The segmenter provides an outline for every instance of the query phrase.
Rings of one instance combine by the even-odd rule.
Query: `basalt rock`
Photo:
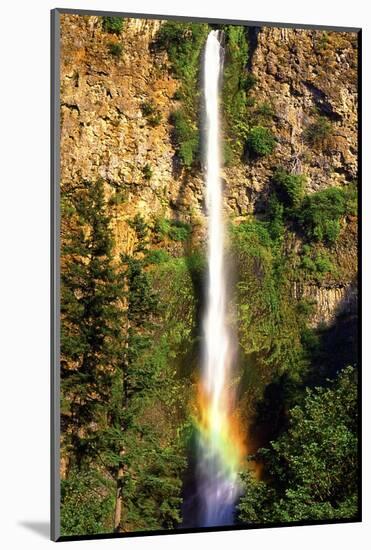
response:
[[[112,222],[117,244],[117,253],[130,250],[133,245],[133,233],[127,221],[138,212],[148,219],[158,215],[193,223],[195,243],[203,244],[205,235],[205,200],[202,167],[187,171],[181,167],[175,153],[169,116],[180,102],[173,97],[180,84],[173,76],[166,54],[154,46],[154,40],[162,22],[155,20],[127,19],[122,34],[116,36],[103,31],[101,17],[64,15],[61,20],[61,184],[63,188],[77,184],[79,180],[94,181],[101,177],[106,183],[108,197],[121,193],[125,200],[114,202]],[[264,213],[272,187],[271,177],[276,165],[307,176],[307,193],[331,186],[344,186],[357,177],[357,59],[356,38],[355,34],[272,28],[250,29],[250,57],[247,63],[257,82],[251,94],[257,103],[269,103],[273,109],[272,130],[277,138],[277,146],[273,154],[261,159],[246,159],[224,168],[222,173],[227,214],[238,221],[254,213]],[[351,237],[341,252],[343,261],[349,268],[343,280],[326,280],[323,285],[308,283],[306,287],[294,281],[294,294],[313,297],[319,303],[312,323],[331,323],[337,313],[348,311],[350,301],[345,296],[354,294],[350,286],[356,274],[356,238]],[[320,148],[314,148],[306,142],[305,131],[320,115],[331,122],[332,131]],[[145,116],[143,107],[146,103],[154,106],[157,116],[155,122]],[[110,43],[122,44],[122,53],[118,56],[111,54]]]

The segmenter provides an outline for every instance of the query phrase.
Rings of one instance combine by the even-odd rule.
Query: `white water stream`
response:
[[[206,118],[205,122],[206,154],[206,181],[208,224],[208,283],[205,314],[203,325],[205,342],[202,367],[201,390],[206,402],[206,430],[200,435],[198,467],[199,487],[201,502],[201,523],[205,526],[232,524],[234,506],[238,493],[237,473],[227,445],[234,445],[228,438],[229,403],[228,385],[233,354],[232,339],[226,323],[227,307],[223,207],[223,194],[221,181],[219,96],[224,52],[220,42],[221,35],[220,31],[211,31],[207,39],[204,62],[204,89]]]

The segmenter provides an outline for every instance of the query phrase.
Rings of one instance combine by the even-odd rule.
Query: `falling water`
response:
[[[198,486],[201,503],[201,513],[200,522],[203,526],[226,525],[233,523],[233,514],[235,502],[239,492],[238,469],[241,452],[241,446],[233,421],[233,400],[230,384],[231,369],[233,361],[233,340],[227,325],[227,304],[226,283],[222,185],[220,175],[220,132],[219,109],[219,91],[223,65],[223,48],[220,42],[221,36],[220,31],[211,31],[207,39],[204,62],[204,89],[206,118],[205,122],[206,144],[206,180],[208,223],[208,288],[203,328],[205,339],[199,400],[200,415],[199,430]]]

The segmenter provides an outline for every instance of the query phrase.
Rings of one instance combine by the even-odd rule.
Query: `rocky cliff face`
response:
[[[279,137],[279,145],[275,153],[276,158],[256,165],[251,171],[252,179],[263,184],[267,179],[272,163],[279,163],[289,167],[295,172],[307,174],[307,191],[314,191],[328,186],[343,185],[357,177],[357,72],[356,36],[351,33],[331,33],[323,31],[265,28],[252,38],[253,53],[251,67],[257,79],[253,95],[261,101],[266,100],[272,104],[275,112],[274,123],[275,132]],[[306,128],[314,121],[317,115],[323,115],[332,121],[333,132],[321,150],[315,150],[306,143],[304,137]]]
[[[179,166],[172,143],[169,117],[179,101],[173,98],[179,84],[172,75],[166,54],[153,47],[153,41],[162,21],[129,19],[125,23],[124,32],[118,36],[103,32],[100,17],[61,15],[61,186],[66,187],[83,179],[92,181],[102,177],[107,184],[107,196],[117,198],[112,201],[114,229],[118,246],[117,252],[130,249],[134,237],[126,220],[138,212],[147,218],[158,215],[189,221],[194,227],[194,242],[202,242],[205,228],[203,182],[200,171],[186,171]],[[357,43],[354,34],[271,28],[249,29],[250,49],[249,68],[257,80],[252,95],[259,103],[268,102],[274,109],[273,129],[278,141],[275,152],[267,158],[235,164],[224,169],[226,208],[229,214],[238,220],[254,212],[264,212],[270,191],[272,170],[278,165],[307,175],[307,193],[330,186],[346,185],[357,177]],[[338,313],[352,309],[356,268],[356,220],[343,220],[341,236],[337,245],[340,275],[321,284],[293,282],[293,296],[309,296],[317,300],[317,309],[313,319],[313,324],[330,323]],[[325,115],[331,122],[334,130],[320,151],[308,146],[304,138],[306,129],[318,115]],[[153,126],[144,115],[142,105],[153,101],[159,114],[159,123]],[[110,53],[110,44],[122,45],[122,53],[118,58]]]

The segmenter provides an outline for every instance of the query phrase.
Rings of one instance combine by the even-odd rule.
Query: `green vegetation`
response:
[[[166,250],[160,249],[152,249],[147,252],[147,259],[149,263],[154,264],[160,264],[168,262],[170,260],[170,256],[168,252]]]
[[[264,156],[273,152],[276,142],[272,133],[268,126],[275,113],[271,104],[263,103],[258,106],[254,114],[251,109],[253,104],[248,94],[255,84],[255,76],[247,70],[248,56],[248,41],[245,27],[234,25],[223,25],[226,45],[226,55],[223,79],[223,100],[225,131],[224,161],[227,165],[244,155],[246,145],[255,156]],[[157,39],[157,46],[167,51],[174,75],[180,80],[181,84],[173,97],[182,103],[172,114],[171,119],[174,129],[173,135],[178,156],[183,166],[190,168],[198,163],[200,154],[199,119],[200,95],[198,82],[199,78],[200,57],[210,26],[203,24],[189,24],[173,22],[167,22],[160,28]]]
[[[225,66],[223,78],[223,104],[225,116],[227,152],[229,153],[225,159],[226,164],[237,158],[241,157],[244,149],[248,130],[248,120],[247,99],[249,90],[254,86],[255,82],[253,75],[247,71],[248,53],[248,43],[246,33],[246,28],[242,26],[227,25],[223,27],[225,35],[226,45]]]
[[[121,57],[123,50],[123,46],[121,43],[115,42],[112,42],[108,43],[108,50],[111,55],[118,58]]]
[[[171,220],[164,218],[159,218],[155,220],[153,230],[157,238],[157,239],[161,240],[167,237],[171,240],[176,241],[184,241],[188,239],[191,233],[191,229],[190,225],[186,223],[179,220]]]
[[[255,100],[249,95],[256,83],[256,78],[247,68],[249,55],[247,33],[246,28],[242,26],[230,25],[223,26],[226,43],[226,55],[223,82],[223,101],[225,124],[225,138],[224,159],[226,166],[234,161],[243,158],[246,149],[255,157],[270,155],[276,146],[276,141],[270,127],[271,122],[275,114],[273,106],[267,102],[255,105]]]
[[[340,373],[333,382],[326,387],[307,388],[297,405],[292,407],[288,414],[288,429],[267,447],[259,450],[258,457],[264,465],[266,481],[256,481],[248,474],[244,475],[245,493],[239,504],[240,518],[244,523],[265,523],[356,518],[358,510],[357,505],[357,389],[356,370],[349,366]]]
[[[124,21],[122,17],[114,17],[104,16],[102,19],[102,26],[104,31],[111,34],[120,34],[123,30],[123,23]]]
[[[199,131],[196,125],[191,122],[182,109],[179,109],[172,114],[171,120],[174,127],[174,136],[180,160],[184,166],[190,168],[198,157],[199,153]]]
[[[236,301],[238,305],[237,313],[240,345],[245,354],[248,366],[246,375],[255,377],[252,391],[257,399],[268,380],[289,371],[292,378],[300,376],[304,372],[307,365],[305,352],[301,340],[301,331],[305,329],[307,318],[292,299],[287,275],[290,269],[289,261],[282,253],[282,235],[271,231],[271,226],[268,222],[250,221],[232,228],[232,248],[238,271],[238,277]]]
[[[62,534],[75,534],[130,530],[172,528],[181,522],[180,506],[181,474],[185,467],[185,443],[184,430],[187,424],[186,403],[180,404],[178,396],[186,393],[190,380],[181,378],[174,357],[182,358],[182,348],[192,346],[195,303],[190,265],[182,259],[182,266],[163,255],[160,262],[149,263],[154,257],[148,245],[148,225],[139,215],[135,216],[130,223],[136,234],[136,244],[131,254],[122,254],[120,262],[114,261],[112,253],[114,245],[102,180],[95,183],[85,182],[63,195],[62,260],[64,266],[62,280],[62,349],[61,366],[62,388],[62,456],[67,458],[67,466],[62,483]],[[163,280],[170,277],[172,286]],[[179,283],[180,289],[172,288]]]
[[[300,206],[304,196],[304,188],[306,180],[305,176],[301,174],[291,174],[281,168],[277,168],[273,175],[273,182],[280,200],[286,208],[294,208],[294,209]]]
[[[61,526],[62,532],[72,535],[107,533],[112,531],[112,523],[107,519],[111,517],[114,504],[114,499],[107,482],[98,472],[73,468],[69,474],[68,479],[61,481],[61,500],[63,504],[61,511]]]
[[[307,245],[303,245],[301,258],[300,261],[300,267],[313,278],[318,282],[322,280],[325,275],[329,273],[334,274],[335,270],[333,263],[330,258],[328,254],[319,251],[314,247]]]
[[[158,126],[161,122],[162,118],[162,116],[160,112],[156,107],[156,106],[153,101],[147,101],[142,103],[141,108],[143,114],[146,118],[150,126],[154,127]]]
[[[127,198],[127,192],[125,189],[121,190],[120,189],[116,189],[114,193],[111,196],[108,201],[108,205],[111,206],[117,206],[126,202]]]
[[[308,242],[319,242],[329,246],[334,245],[339,237],[342,219],[347,216],[357,214],[357,190],[355,185],[351,184],[340,188],[336,187],[328,188],[309,194],[304,192],[306,177],[302,174],[293,174],[286,171],[282,167],[278,167],[273,174],[272,179],[274,191],[270,199],[267,214],[271,224],[290,222],[294,224],[291,228],[300,232]],[[308,266],[310,262],[305,262]]]
[[[326,48],[329,44],[329,35],[326,31],[322,31],[324,32],[319,33],[319,37],[316,44],[318,50],[320,51],[326,49]]]
[[[200,58],[209,29],[208,24],[192,23],[181,23],[174,21],[168,21],[160,27],[157,39],[157,47],[166,50],[174,74],[180,81],[180,87],[176,94],[182,104],[172,115],[171,120],[174,127],[174,139],[177,152],[182,165],[189,169],[199,162],[199,123],[200,91],[198,86]]]
[[[162,207],[147,219],[135,213],[141,204],[136,200],[126,208],[115,208],[129,200],[129,184],[98,181],[67,182],[62,189],[61,264],[61,534],[70,535],[174,529],[182,525],[183,484],[193,466],[190,445],[193,434],[192,413],[199,373],[206,276],[205,242],[199,251],[194,243],[201,239],[198,229],[193,236],[192,225],[178,219],[179,211],[170,209],[168,181],[147,162],[131,166]],[[307,175],[289,171],[288,165],[275,167],[257,205],[257,216],[239,212],[228,230],[228,260],[233,268],[229,318],[238,342],[233,383],[238,395],[237,411],[257,450],[254,456],[246,456],[246,469],[241,475],[243,490],[237,512],[238,522],[247,524],[354,518],[357,514],[357,375],[350,334],[343,337],[341,321],[330,328],[312,329],[315,303],[303,298],[314,287],[327,287],[340,280],[343,249],[352,237],[345,231],[347,219],[357,214],[357,190],[353,184],[307,193]],[[255,79],[248,69],[248,39],[244,26],[224,25],[226,53],[223,91],[225,163],[271,155],[278,144],[274,134],[275,106],[251,97]],[[200,154],[200,100],[199,71],[201,54],[210,25],[168,21],[161,26],[153,47],[166,51],[172,72],[179,82],[170,119],[177,158],[184,170],[179,185],[187,184],[190,169],[196,172]],[[332,129],[326,117],[319,117],[304,132],[305,141],[314,148],[325,145]],[[142,124],[157,127],[162,115],[148,90],[142,90]],[[103,17],[103,30],[116,36],[123,32],[123,18]],[[121,57],[122,47],[117,36],[104,37],[113,40],[111,55]],[[262,468],[257,480],[247,468],[252,460]],[[346,347],[350,358],[341,362],[338,358]],[[353,319],[346,318],[347,331]]]
[[[79,188],[64,195],[62,199],[63,231],[64,237],[61,251],[64,265],[61,281],[61,313],[63,321],[61,331],[61,386],[63,398],[61,408],[61,414],[64,431],[65,445],[70,449],[70,461],[71,467],[95,455],[93,420],[101,416],[101,403],[112,389],[112,379],[109,372],[118,366],[120,359],[120,327],[123,320],[123,315],[120,305],[123,295],[123,289],[117,283],[116,269],[113,262],[113,240],[109,225],[109,218],[105,202],[103,181],[93,182],[82,182]]]
[[[262,126],[254,126],[248,131],[246,141],[247,147],[251,154],[257,156],[266,156],[272,153],[276,146],[276,140],[274,136],[271,131],[267,128]]]
[[[190,23],[171,21],[166,21],[160,28],[157,38],[157,44],[162,49],[166,49],[175,76],[189,85],[194,84],[198,77],[199,69],[199,57],[209,31],[209,25],[200,23]]]
[[[327,118],[323,116],[319,116],[316,121],[315,121],[308,126],[304,133],[304,137],[308,144],[316,147],[324,145],[325,140],[331,135],[332,131],[331,123],[329,122]]]
[[[285,211],[284,206],[278,198],[276,193],[273,193],[268,201],[267,210],[267,227],[272,239],[278,242],[282,241],[285,231]]]
[[[334,244],[339,236],[341,219],[345,216],[350,214],[355,215],[357,211],[357,192],[355,186],[348,186],[340,188],[333,187],[305,196],[300,206],[295,213],[295,217],[299,225],[309,239],[313,239],[318,241],[322,241],[330,245]]]
[[[143,174],[145,180],[148,181],[152,178],[153,174],[153,171],[151,165],[148,163],[147,163],[143,166],[142,170]]]

